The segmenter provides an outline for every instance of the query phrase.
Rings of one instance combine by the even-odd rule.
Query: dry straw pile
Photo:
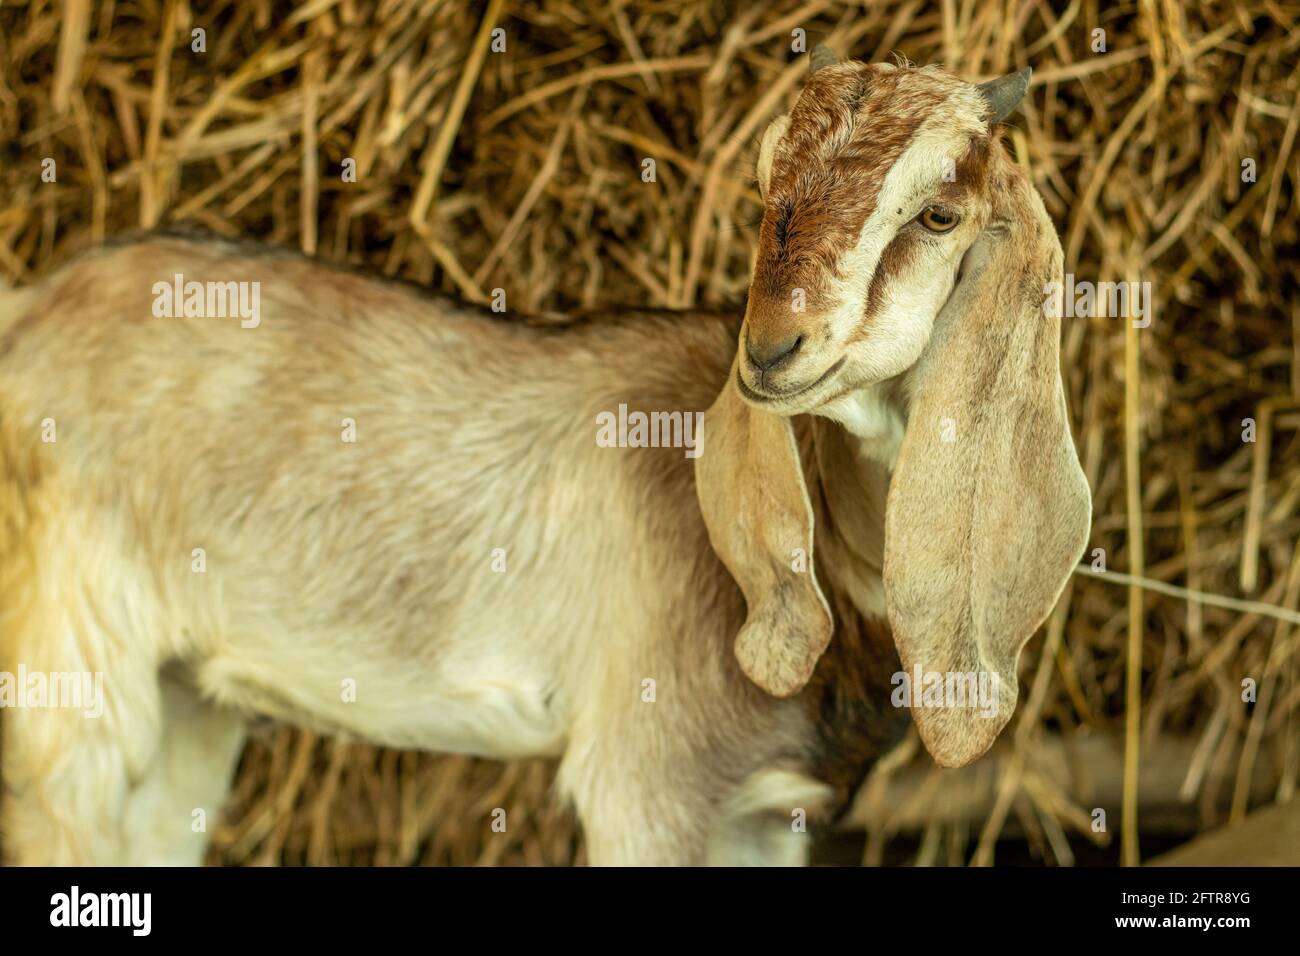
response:
[[[1021,710],[999,749],[956,784],[940,785],[913,741],[879,767],[851,816],[868,828],[867,860],[880,860],[896,832],[921,832],[919,860],[991,862],[999,833],[1022,832],[1042,859],[1070,863],[1081,839],[1117,845],[1124,799],[1138,801],[1142,829],[1203,829],[1293,794],[1300,758],[1295,614],[1300,598],[1300,448],[1296,189],[1300,179],[1300,3],[1266,0],[1215,3],[1004,0],[521,2],[311,0],[292,2],[0,2],[0,277],[24,284],[107,236],[170,223],[276,242],[478,299],[502,286],[514,311],[630,303],[738,307],[761,210],[751,168],[764,123],[798,95],[807,63],[791,49],[795,29],[859,59],[939,62],[975,80],[1032,64],[1034,86],[1005,139],[1041,189],[1066,246],[1066,270],[1081,280],[1149,280],[1156,305],[1149,328],[1104,318],[1066,320],[1062,353],[1082,457],[1096,497],[1093,548],[1103,549],[1107,575],[1077,577],[1023,662]],[[551,766],[389,752],[281,729],[250,745],[212,859],[229,863],[562,863],[583,858],[575,823],[550,797]],[[491,832],[491,811],[508,810],[508,832]],[[490,51],[491,27],[504,28],[505,52]],[[656,183],[642,182],[643,159],[655,159]],[[1161,583],[1234,600],[1194,599]],[[1242,702],[1244,679],[1254,679],[1258,702]],[[54,159],[57,182],[42,181],[44,159]],[[1108,813],[1106,832],[1092,829],[1096,807]],[[344,160],[355,160],[355,183],[342,180]],[[1145,579],[1131,589],[1116,571]]]

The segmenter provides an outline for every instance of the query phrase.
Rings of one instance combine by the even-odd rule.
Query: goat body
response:
[[[828,676],[798,700],[773,699],[743,677],[728,646],[745,615],[737,588],[710,548],[695,496],[693,463],[680,448],[599,447],[597,417],[618,408],[692,413],[709,407],[725,379],[735,346],[735,320],[714,314],[637,312],[549,326],[514,320],[273,251],[158,237],[90,256],[6,301],[0,361],[0,438],[5,466],[2,669],[103,672],[106,714],[97,721],[71,710],[15,709],[4,714],[7,850],[20,862],[197,862],[204,846],[188,825],[194,808],[218,811],[251,714],[383,744],[503,758],[564,754],[560,780],[582,816],[593,861],[681,862],[754,855],[793,860],[801,849],[790,816],[842,798],[870,755],[857,753],[844,768],[827,741],[852,735],[865,707]],[[159,318],[150,312],[153,281],[173,274],[260,284],[260,326],[244,328],[237,317]],[[824,703],[847,723],[827,737],[818,721]],[[878,736],[898,715],[860,730]],[[884,632],[879,656],[893,658]]]

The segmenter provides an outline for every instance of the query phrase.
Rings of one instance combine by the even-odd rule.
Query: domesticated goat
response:
[[[217,816],[253,715],[382,745],[503,758],[558,756],[558,788],[580,816],[591,862],[599,864],[797,863],[808,851],[801,821],[833,818],[874,761],[914,723],[936,762],[956,767],[982,755],[1014,712],[1019,651],[1054,605],[1088,537],[1091,498],[1072,443],[1059,367],[1059,320],[1042,312],[1043,288],[1062,272],[1061,248],[1037,192],[1000,143],[998,125],[1026,92],[1027,72],[976,87],[936,68],[832,62],[819,50],[805,91],[762,137],[757,173],[765,205],[745,317],[641,310],[547,322],[508,317],[277,251],[159,236],[103,249],[0,299],[0,692],[3,720],[3,843],[17,864],[196,863],[205,851],[200,816]]]

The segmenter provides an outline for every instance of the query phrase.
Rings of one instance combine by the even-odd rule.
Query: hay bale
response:
[[[1282,768],[1277,797],[1290,797],[1297,774],[1296,634],[1270,607],[1295,608],[1300,585],[1297,369],[1296,195],[1300,106],[1293,4],[1248,1],[1224,8],[1126,2],[967,4],[888,0],[863,6],[834,0],[660,5],[387,1],[112,4],[73,0],[0,6],[0,277],[27,283],[84,248],[128,229],[178,223],[275,242],[477,299],[501,287],[516,312],[618,303],[736,307],[743,297],[761,207],[752,177],[753,152],[766,121],[796,96],[806,67],[790,46],[794,29],[867,60],[898,54],[980,79],[1032,63],[1035,84],[1007,139],[1043,193],[1066,246],[1066,270],[1082,280],[1147,279],[1157,298],[1152,324],[1127,338],[1121,319],[1067,319],[1062,350],[1082,457],[1096,497],[1094,538],[1109,570],[1258,604],[1218,607],[1101,577],[1077,577],[1046,632],[1024,655],[1025,696],[1011,738],[1020,757],[997,765],[1007,782],[978,835],[937,830],[927,846],[961,843],[956,857],[988,862],[1002,823],[1014,809],[1046,859],[1060,861],[1066,828],[1092,838],[1086,807],[1032,767],[1042,728],[1069,736],[1124,728],[1129,635],[1140,653],[1141,742],[1151,748],[1168,732],[1196,737],[1183,788],[1212,826],[1225,793],[1236,819],[1244,815],[1261,752]],[[553,767],[541,760],[510,765],[346,746],[286,730],[250,746],[212,858],[225,863],[559,863],[581,858],[574,823],[548,796]],[[872,837],[886,838],[891,773],[924,757],[913,744],[886,762],[869,786],[882,818]],[[493,808],[508,809],[507,835],[489,832]],[[505,51],[487,49],[491,26],[504,28]],[[1258,682],[1258,704],[1242,703],[1243,679]],[[1243,442],[1243,419],[1255,420],[1258,441]],[[655,183],[641,181],[645,158],[656,160]],[[1245,161],[1254,160],[1258,181],[1242,182]]]

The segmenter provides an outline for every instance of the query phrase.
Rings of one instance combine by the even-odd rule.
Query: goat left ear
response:
[[[887,610],[905,671],[948,678],[967,674],[965,686],[992,687],[994,705],[944,701],[941,707],[919,706],[920,688],[913,687],[913,717],[924,743],[939,765],[960,767],[985,753],[1010,718],[1017,698],[1017,663],[1022,647],[1049,614],[1086,545],[1091,515],[1090,493],[1071,438],[1059,365],[1060,320],[1044,310],[1045,285],[1060,278],[1063,254],[1053,226],[1036,191],[1019,170],[1010,166],[999,188],[995,222],[976,239],[962,263],[962,277],[937,318],[931,340],[914,371],[912,402],[887,501],[884,576]],[[970,674],[984,679],[974,686]]]
[[[742,669],[759,687],[778,697],[792,696],[806,685],[832,634],[831,612],[817,582],[813,562],[813,515],[790,419],[745,405],[735,386],[737,370],[734,362],[726,385],[703,419],[709,442],[695,465],[697,494],[712,546],[739,586],[747,602],[748,616],[735,641],[735,652]]]

